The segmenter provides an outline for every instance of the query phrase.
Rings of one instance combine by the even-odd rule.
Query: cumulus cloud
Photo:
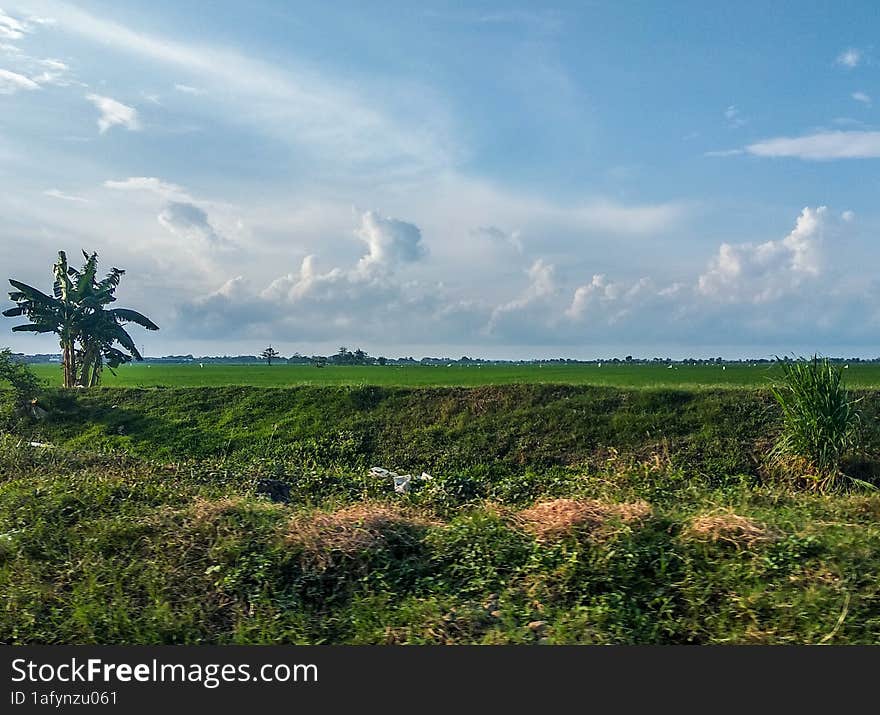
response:
[[[198,241],[210,247],[222,247],[228,245],[228,240],[216,231],[204,209],[192,203],[186,202],[172,201],[167,204],[158,217],[159,224],[172,234],[189,241]]]
[[[137,110],[133,107],[123,104],[112,98],[95,94],[89,94],[85,97],[99,110],[100,116],[97,121],[100,133],[104,133],[114,126],[120,126],[132,131],[140,130],[140,125]]]
[[[414,224],[392,218],[383,217],[373,211],[366,211],[361,218],[361,224],[355,234],[368,246],[368,253],[362,257],[358,265],[358,271],[367,272],[376,269],[393,268],[400,264],[417,261],[426,255],[426,249],[423,243],[420,229]]]
[[[599,315],[610,323],[614,323],[630,314],[634,310],[644,306],[645,302],[657,297],[668,299],[680,293],[684,286],[680,282],[658,289],[652,279],[644,277],[630,283],[609,281],[604,274],[595,274],[590,282],[575,289],[571,302],[565,312],[566,317],[576,321],[590,318]]]
[[[526,272],[529,281],[524,291],[514,299],[495,308],[492,313],[487,328],[487,332],[491,333],[505,330],[504,323],[511,320],[516,321],[521,319],[524,313],[532,312],[535,308],[539,308],[555,295],[557,288],[555,277],[555,267],[543,259],[536,259]]]
[[[855,68],[861,64],[863,60],[863,55],[862,51],[856,48],[847,48],[840,53],[835,60],[838,65],[851,69]]]
[[[822,267],[821,246],[828,215],[827,207],[822,206],[815,209],[807,207],[802,211],[793,230],[784,239],[757,244],[749,243],[735,244],[723,243],[704,274],[699,277],[697,286],[699,293],[710,298],[724,301],[765,303],[800,287],[803,282],[819,275]]]
[[[321,269],[315,255],[304,256],[297,270],[272,280],[263,289],[255,289],[239,278],[224,284],[220,289],[183,305],[180,310],[188,325],[217,326],[225,334],[232,333],[253,335],[294,334],[304,340],[381,340],[387,344],[416,340],[423,343],[460,339],[461,331],[475,333],[485,324],[489,309],[450,293],[439,283],[426,283],[398,274],[398,270],[426,256],[418,227],[408,222],[384,217],[376,212],[369,211],[361,215],[360,224],[353,234],[367,246],[360,260],[348,267],[337,266]]]
[[[763,140],[747,146],[745,150],[752,155],[764,157],[790,157],[815,161],[841,159],[864,158],[880,158],[880,131],[824,131],[798,137],[780,137]]]
[[[40,88],[39,84],[30,78],[18,73],[3,69],[0,69],[0,94],[13,94],[22,90],[36,90]]]
[[[375,249],[375,241],[360,236],[366,226],[385,226],[362,215],[355,235],[366,246],[363,257],[345,266],[325,265],[314,255],[306,255],[295,269],[274,279],[251,283],[240,277],[219,281],[220,287],[180,306],[181,322],[209,336],[356,342],[366,345],[424,344],[575,345],[616,342],[642,346],[652,343],[708,344],[765,339],[769,345],[811,331],[833,330],[848,309],[875,316],[876,327],[880,327],[880,310],[869,309],[864,286],[839,277],[848,274],[842,262],[846,237],[857,228],[854,213],[834,212],[822,206],[803,209],[789,234],[763,241],[724,242],[708,255],[704,269],[677,275],[613,275],[597,272],[584,275],[572,266],[560,267],[546,257],[532,257],[522,268],[522,287],[509,298],[492,297],[502,275],[505,282],[521,257],[516,252],[494,253],[495,262],[485,266],[485,282],[449,288],[442,283],[413,278],[409,259]],[[363,270],[363,260],[372,255],[374,268]],[[880,297],[880,282],[871,296]]]

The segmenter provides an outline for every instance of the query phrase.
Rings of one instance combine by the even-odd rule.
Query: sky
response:
[[[343,345],[377,354],[512,358],[637,356],[764,356],[813,353],[868,357],[880,355],[880,201],[880,34],[880,9],[875,2],[522,2],[207,1],[79,2],[0,0],[0,273],[49,291],[56,252],[97,251],[104,268],[125,268],[118,304],[149,314],[161,331],[130,330],[147,354],[254,354],[271,342],[283,353],[326,354]],[[12,334],[5,318],[1,344],[29,353],[57,351],[52,337]]]

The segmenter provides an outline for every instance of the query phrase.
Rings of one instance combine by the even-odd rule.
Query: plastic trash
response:
[[[372,467],[369,475],[392,480],[394,491],[399,494],[403,494],[408,492],[413,482],[425,481],[432,479],[432,475],[423,472],[418,477],[411,474],[404,474],[402,475],[382,467]]]

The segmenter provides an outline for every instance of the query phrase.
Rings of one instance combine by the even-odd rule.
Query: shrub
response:
[[[772,392],[783,411],[783,430],[771,453],[774,463],[787,469],[796,468],[808,479],[814,488],[823,491],[834,486],[839,478],[842,459],[857,446],[860,417],[842,379],[842,371],[827,359],[814,356],[810,360],[780,361],[783,376],[781,386],[772,386]]]
[[[26,414],[40,390],[40,384],[38,379],[26,364],[16,359],[8,348],[0,351],[0,383],[7,381],[13,390],[15,410],[20,414]]]

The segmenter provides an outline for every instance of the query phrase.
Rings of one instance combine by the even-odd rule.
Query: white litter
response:
[[[372,467],[370,470],[370,475],[376,477],[391,479],[396,493],[402,494],[408,492],[411,486],[414,481],[426,481],[432,479],[432,476],[424,472],[417,476],[406,474],[402,475],[387,469],[380,467]]]
[[[30,447],[41,448],[53,448],[53,445],[45,443],[37,442],[33,442],[33,441],[28,443]]]

